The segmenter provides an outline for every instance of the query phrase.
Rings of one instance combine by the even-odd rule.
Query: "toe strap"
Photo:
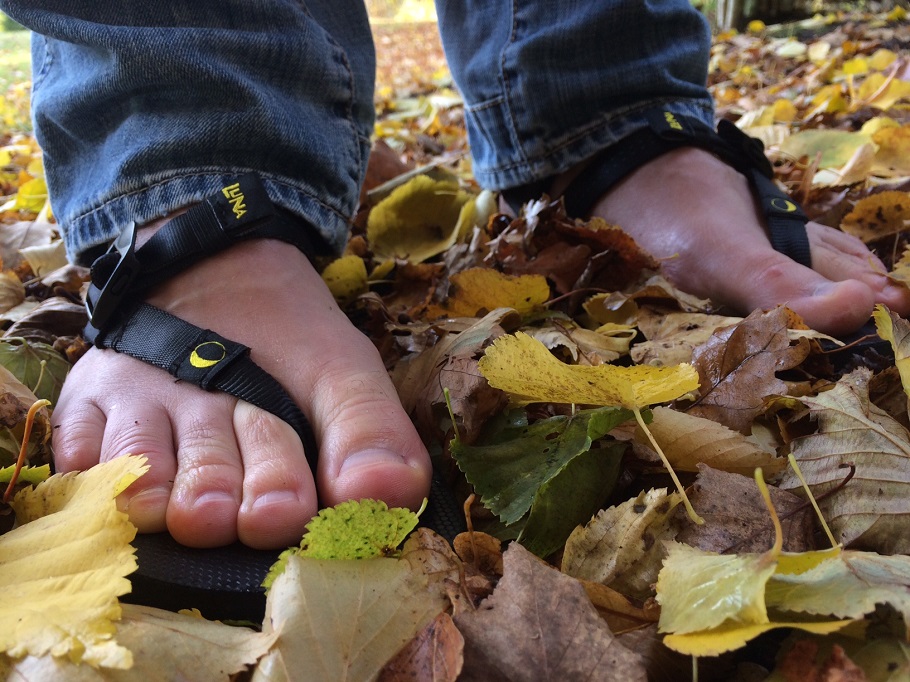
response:
[[[179,380],[192,383],[203,389],[222,391],[267,411],[288,422],[301,438],[309,464],[315,470],[318,453],[314,436],[308,420],[279,382],[251,359],[249,347],[228,339],[212,331],[198,327],[149,304],[137,303],[124,308],[111,324],[106,332],[96,338],[96,345],[123,353],[165,370]]]

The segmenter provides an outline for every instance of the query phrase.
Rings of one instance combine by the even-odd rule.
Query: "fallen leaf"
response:
[[[346,501],[329,508],[322,509],[306,526],[307,531],[299,546],[284,551],[270,570],[263,584],[268,589],[285,568],[291,555],[319,559],[352,560],[390,556],[418,524],[419,515],[406,508],[390,508],[381,500],[363,499]]]
[[[121,610],[117,597],[130,591],[130,585],[125,576],[136,569],[134,550],[129,544],[136,532],[125,514],[117,510],[114,498],[148,469],[143,458],[124,456],[93,467],[87,471],[56,475],[32,489],[20,491],[12,502],[19,526],[0,537],[0,554],[3,558],[0,580],[9,594],[15,593],[16,599],[6,601],[0,619],[0,649],[15,658],[31,655],[65,656],[94,666],[128,668],[132,665],[131,653],[114,639],[114,622],[120,618]]]
[[[666,489],[653,489],[621,504],[599,512],[586,526],[575,529],[567,540],[562,561],[562,570],[570,576],[609,586],[628,596],[643,599],[652,595],[651,585],[656,581],[664,556],[663,541],[675,538],[678,529],[674,522],[674,511],[681,500],[677,493],[668,494]]]
[[[910,162],[907,157],[910,153],[910,124],[899,127],[887,127],[879,130],[871,137],[877,146],[873,171],[877,175],[885,177],[904,176],[910,173]]]
[[[499,308],[512,308],[520,314],[526,314],[543,305],[550,298],[550,289],[545,277],[538,275],[511,276],[486,268],[473,268],[450,276],[452,290],[444,306],[429,306],[427,313],[428,320],[443,316],[452,317],[470,317],[482,315]]]
[[[659,406],[652,409],[653,418],[648,427],[675,470],[695,472],[699,470],[699,465],[704,464],[718,470],[751,476],[756,467],[762,468],[767,475],[780,473],[787,467],[787,460],[763,450],[743,435],[709,419]],[[635,441],[640,448],[650,448],[649,440],[638,427],[635,433]]]
[[[577,581],[548,566],[517,544],[512,544],[504,555],[504,575],[492,596],[485,600],[476,611],[462,613],[454,619],[465,640],[465,662],[461,680],[501,680],[537,682],[571,680],[646,680],[640,657],[618,643],[592,605],[583,588]]]
[[[346,255],[337,259],[326,266],[321,275],[323,280],[334,297],[340,304],[345,305],[361,294],[367,292],[367,272],[365,264],[362,258],[356,255]]]
[[[38,399],[47,399],[55,406],[71,366],[63,356],[53,348],[40,342],[30,343],[25,339],[14,337],[7,337],[0,341],[0,365],[11,371]]]
[[[433,682],[454,682],[460,675],[463,664],[464,639],[448,613],[441,613],[430,623],[385,666],[378,677],[379,682],[411,682],[415,680],[433,680]]]
[[[696,510],[706,521],[705,525],[685,524],[676,536],[677,541],[706,551],[746,553],[765,551],[774,544],[774,528],[767,508],[752,477],[719,471],[702,464],[691,494],[692,503]],[[803,552],[813,549],[814,511],[802,498],[774,487],[768,487],[772,502],[780,517],[783,536],[783,549],[788,552]],[[794,513],[801,506],[803,511]]]
[[[910,226],[910,192],[886,191],[869,196],[859,200],[850,213],[845,216],[840,226],[842,230],[859,238],[866,243],[901,232]]]
[[[427,576],[413,570],[407,563],[396,559],[327,560],[290,556],[284,571],[275,579],[268,596],[263,631],[266,635],[277,634],[277,642],[259,664],[252,678],[253,682],[272,682],[298,680],[303,673],[310,682],[375,679],[387,662],[445,608],[445,601],[427,591]]]
[[[587,367],[567,365],[555,358],[542,344],[523,332],[498,338],[486,351],[480,362],[480,369],[491,385],[507,392],[515,403],[546,402],[591,405],[615,405],[632,409],[675,399],[697,388],[695,369],[688,365],[665,367],[600,365]]]
[[[753,420],[762,411],[765,397],[787,393],[787,385],[776,376],[776,372],[792,368],[800,363],[809,354],[809,343],[803,340],[791,347],[788,332],[788,316],[785,308],[779,307],[767,312],[755,311],[737,325],[716,332],[707,343],[697,349],[692,362],[699,374],[701,387],[698,397],[687,412],[719,423],[745,434],[750,432]]]
[[[877,305],[873,313],[874,322],[879,336],[890,343],[895,357],[895,363],[900,375],[905,394],[910,398],[910,323],[881,305]]]
[[[813,494],[818,500],[821,510],[838,541],[858,549],[867,549],[887,554],[910,552],[910,536],[906,532],[906,518],[910,511],[910,435],[905,428],[869,401],[867,385],[872,372],[860,368],[844,377],[830,390],[813,397],[800,398],[818,422],[818,432],[793,440],[792,451]],[[781,488],[789,490],[802,488],[795,474],[787,472],[779,483]],[[841,465],[850,462],[856,467],[856,474],[844,487],[830,494],[824,495],[844,480],[849,470]]]

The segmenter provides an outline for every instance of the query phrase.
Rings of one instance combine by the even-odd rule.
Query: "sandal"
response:
[[[796,203],[789,199],[773,180],[773,167],[765,155],[763,142],[745,134],[730,121],[721,120],[716,132],[699,120],[660,109],[646,111],[647,126],[626,137],[594,157],[581,174],[572,181],[562,195],[568,216],[587,217],[596,201],[611,188],[641,166],[674,149],[693,146],[711,152],[745,176],[758,199],[766,221],[772,247],[799,263],[811,268],[810,248],[805,226],[808,218]],[[503,198],[516,213],[527,201],[539,199],[552,183],[552,177],[502,192]]]
[[[140,300],[151,288],[212,254],[247,239],[272,238],[291,243],[309,257],[329,254],[325,245],[317,242],[294,215],[272,204],[259,177],[249,173],[166,224],[137,250],[135,224],[130,225],[101,257],[94,260],[86,301],[89,320],[84,332],[85,339],[97,347],[123,353],[170,372],[176,379],[194,384],[205,390],[220,390],[270,412],[289,423],[301,439],[310,468],[315,472],[319,448],[306,416],[278,381],[250,359],[250,348],[187,322]],[[129,601],[166,608],[200,607],[209,618],[261,620],[265,604],[261,582],[280,551],[256,551],[239,544],[215,549],[191,549],[178,544],[166,533],[136,536],[138,568]],[[430,502],[422,521],[450,538],[463,529],[464,518],[450,490],[434,472]]]

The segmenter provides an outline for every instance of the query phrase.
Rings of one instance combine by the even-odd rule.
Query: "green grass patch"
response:
[[[4,92],[13,84],[31,80],[31,64],[29,43],[30,39],[30,31],[7,31],[0,33],[0,92]]]

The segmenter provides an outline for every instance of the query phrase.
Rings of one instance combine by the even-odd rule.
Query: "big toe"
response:
[[[418,508],[428,493],[431,474],[431,467],[427,452],[408,416],[403,409],[377,351],[364,336],[350,352],[335,359],[325,370],[313,393],[319,396],[312,409],[319,416],[321,445],[318,477],[321,501],[329,506],[348,499],[379,499],[391,506]]]

